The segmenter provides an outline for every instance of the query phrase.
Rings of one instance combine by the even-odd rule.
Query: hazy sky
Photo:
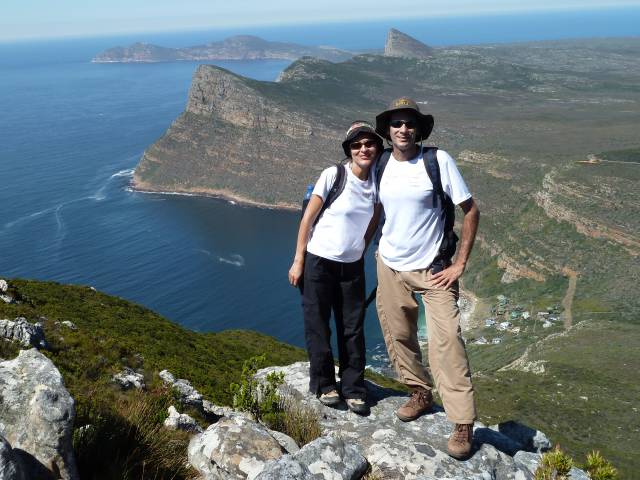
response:
[[[404,0],[399,2],[390,0],[371,0],[364,2],[350,2],[342,0],[305,1],[299,0],[113,0],[0,0],[0,40],[34,38],[184,30],[266,25],[331,22],[437,16],[450,16],[483,13],[503,13],[539,10],[576,9],[640,6],[640,0],[539,0],[535,2],[519,0]]]

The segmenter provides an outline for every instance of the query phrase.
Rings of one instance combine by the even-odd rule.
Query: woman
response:
[[[371,125],[362,121],[352,123],[341,146],[349,160],[345,166],[346,180],[343,191],[323,210],[323,206],[335,182],[340,165],[324,170],[316,184],[300,224],[294,261],[289,271],[289,280],[292,286],[301,286],[306,344],[310,362],[310,391],[318,396],[322,403],[334,407],[341,402],[336,385],[334,361],[330,343],[330,319],[332,309],[335,317],[342,395],[351,411],[365,416],[370,412],[366,400],[366,388],[364,383],[365,349],[363,328],[365,296],[364,252],[375,230],[374,214],[377,196],[373,166],[383,147],[382,140]]]

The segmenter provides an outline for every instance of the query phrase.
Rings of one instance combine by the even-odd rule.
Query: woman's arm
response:
[[[323,205],[323,201],[320,196],[313,194],[310,199],[300,224],[297,239],[296,250],[294,260],[288,274],[289,281],[292,286],[297,286],[304,270],[304,259],[307,245],[309,240],[311,229]]]

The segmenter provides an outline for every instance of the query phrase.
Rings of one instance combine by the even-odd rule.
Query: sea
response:
[[[474,44],[589,37],[634,36],[640,35],[640,7],[547,13],[398,20],[351,24],[306,25],[47,40],[0,43],[0,278],[27,278],[86,285],[143,305],[188,328],[203,332],[230,329],[253,329],[297,346],[305,346],[299,293],[287,283],[287,273],[293,257],[300,213],[247,207],[223,200],[180,195],[138,193],[129,188],[132,174],[144,150],[159,138],[183,109],[196,62],[144,64],[92,64],[90,58],[107,48],[142,41],[167,46],[187,46],[219,40],[235,34],[252,34],[270,40],[361,50],[382,49],[388,28],[394,27],[432,45]],[[239,74],[259,80],[274,81],[289,61],[223,61],[214,63]],[[369,366],[380,369],[388,363],[374,307],[369,309],[365,323]],[[367,257],[367,287],[376,285],[371,251]],[[301,197],[307,186],[300,184]]]

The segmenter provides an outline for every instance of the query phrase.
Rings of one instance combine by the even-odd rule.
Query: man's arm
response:
[[[433,275],[432,280],[432,286],[439,288],[448,288],[463,274],[473,246],[478,228],[480,212],[473,198],[470,198],[459,204],[464,213],[460,244],[455,262],[449,267]]]

